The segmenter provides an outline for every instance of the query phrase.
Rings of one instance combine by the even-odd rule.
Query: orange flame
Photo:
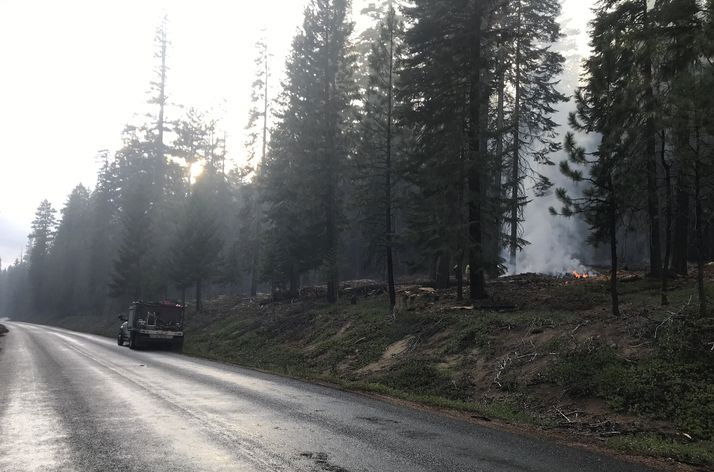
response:
[[[572,274],[574,278],[579,279],[585,279],[590,278],[590,274],[586,273],[579,273],[576,271],[572,271]]]

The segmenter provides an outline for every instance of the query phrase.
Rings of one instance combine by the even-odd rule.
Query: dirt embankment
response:
[[[320,300],[318,288],[298,299],[281,301],[221,298],[208,302],[206,312],[188,319],[186,351],[193,354],[315,380],[325,380],[351,388],[375,392],[435,406],[472,412],[474,416],[558,431],[624,451],[654,456],[671,457],[693,464],[714,465],[714,368],[714,357],[705,343],[714,341],[714,327],[690,323],[696,300],[692,279],[673,280],[669,307],[659,307],[658,282],[647,280],[643,274],[626,274],[629,283],[622,283],[623,317],[610,316],[606,279],[553,278],[533,274],[501,279],[490,284],[491,299],[479,306],[456,300],[455,290],[437,290],[417,284],[400,286],[397,316],[390,316],[386,298],[377,284],[367,282],[346,287],[342,303],[329,306]]]

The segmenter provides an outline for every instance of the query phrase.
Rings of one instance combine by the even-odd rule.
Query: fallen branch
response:
[[[568,423],[572,423],[572,422],[569,417],[564,414],[558,407],[554,407],[557,412],[564,418],[565,418]]]

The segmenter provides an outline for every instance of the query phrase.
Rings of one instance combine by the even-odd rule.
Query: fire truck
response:
[[[135,301],[129,306],[128,315],[119,315],[119,319],[123,322],[120,327],[117,339],[118,346],[128,343],[130,349],[137,349],[144,347],[161,345],[170,347],[178,351],[182,351],[184,339],[184,315],[185,309],[183,305],[168,301],[156,302]]]

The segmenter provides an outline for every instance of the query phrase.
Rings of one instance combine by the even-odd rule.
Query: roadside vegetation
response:
[[[456,289],[436,289],[424,281],[397,285],[397,308],[392,316],[385,286],[370,280],[343,283],[337,305],[324,301],[324,287],[305,288],[300,299],[275,300],[263,294],[255,298],[220,296],[209,299],[200,313],[188,307],[184,353],[299,378],[460,412],[479,421],[504,423],[557,432],[570,441],[606,447],[617,451],[707,467],[714,467],[714,325],[710,319],[697,317],[695,276],[672,279],[668,292],[671,305],[661,307],[659,281],[644,277],[643,272],[620,272],[621,317],[614,317],[609,308],[609,281],[603,276],[581,279],[530,274],[500,278],[487,283],[493,297],[481,304],[467,304],[457,300]],[[115,337],[119,323],[115,316],[76,315],[35,320],[67,328]],[[714,295],[714,266],[707,266],[706,292]]]
[[[398,312],[391,318],[387,294],[367,283],[344,287],[341,302],[333,306],[316,297],[272,302],[268,300],[222,297],[208,302],[204,313],[189,318],[186,353],[306,379],[327,381],[346,388],[386,395],[428,405],[471,413],[475,418],[536,426],[570,434],[575,439],[584,437],[623,452],[667,458],[698,465],[714,465],[714,351],[714,324],[696,317],[696,303],[692,302],[694,282],[684,278],[673,281],[669,296],[672,305],[664,310],[659,304],[658,282],[635,276],[622,286],[623,317],[613,317],[609,310],[608,282],[603,278],[577,280],[525,274],[490,283],[495,298],[482,307],[457,303],[455,290],[436,290],[420,284],[398,286]],[[706,290],[714,290],[710,281]]]

